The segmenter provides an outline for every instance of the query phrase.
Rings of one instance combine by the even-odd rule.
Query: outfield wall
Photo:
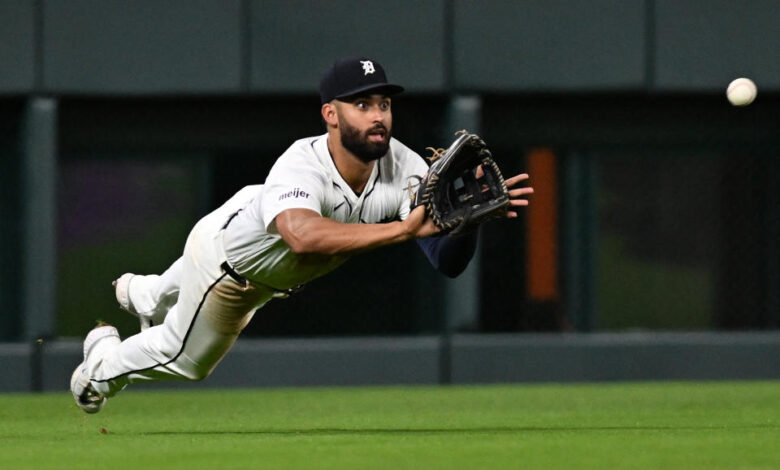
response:
[[[532,331],[731,330],[780,329],[780,145],[780,48],[766,47],[780,40],[778,0],[752,0],[750,8],[727,0],[461,0],[397,1],[175,0],[132,2],[121,0],[0,0],[0,306],[0,341],[28,341],[40,337],[79,336],[117,308],[108,282],[125,272],[162,272],[177,256],[192,224],[244,185],[261,183],[276,158],[295,139],[323,132],[316,90],[319,76],[339,55],[364,54],[382,61],[391,79],[409,90],[394,105],[394,134],[415,151],[448,143],[456,130],[467,129],[486,138],[506,174],[530,170],[536,190],[531,206],[516,223],[486,225],[471,270],[454,282],[439,277],[417,249],[398,246],[377,251],[308,286],[306,295],[266,306],[245,332],[245,336],[421,335],[442,330],[445,324],[459,331],[508,332]],[[737,75],[754,78],[760,90],[758,101],[746,109],[730,107],[722,92]],[[115,324],[121,331],[136,321],[127,316]],[[364,299],[371,298],[371,314],[366,316]],[[398,309],[399,292],[407,302]]]
[[[750,333],[503,334],[499,335],[469,335],[405,337],[240,340],[208,379],[196,384],[174,382],[141,385],[137,388],[222,387],[342,386],[501,383],[672,380],[745,380],[780,379],[780,333]],[[0,344],[0,366],[5,372],[0,379],[0,392],[67,391],[70,374],[81,356],[81,341],[73,339],[29,344]]]
[[[476,2],[467,0],[298,2],[279,0],[169,0],[158,2],[17,0],[0,2],[0,58],[6,66],[0,69],[0,94],[118,94],[127,95],[312,93],[312,71],[322,71],[337,57],[355,52],[378,58],[392,71],[392,78],[415,92],[482,90],[509,92],[621,90],[682,91],[721,90],[737,68],[758,81],[764,90],[780,88],[778,52],[769,46],[779,39],[777,3],[773,0],[752,0],[748,9],[739,2],[723,0],[545,0]]]

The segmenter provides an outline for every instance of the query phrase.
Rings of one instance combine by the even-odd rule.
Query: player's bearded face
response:
[[[362,131],[358,128],[351,125],[341,116],[339,116],[339,128],[342,145],[353,154],[365,162],[375,161],[388,153],[391,134],[391,127],[385,125],[381,123],[374,123],[367,129]],[[382,135],[381,140],[378,140],[377,135]]]

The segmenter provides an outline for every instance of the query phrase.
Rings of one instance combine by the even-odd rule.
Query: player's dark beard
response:
[[[345,121],[340,121],[341,142],[344,147],[356,156],[362,161],[366,163],[376,160],[384,156],[389,151],[389,143],[391,135],[391,131],[381,124],[377,125],[363,133],[358,129],[349,125]],[[382,130],[386,133],[386,138],[384,142],[373,142],[369,141],[368,137],[370,133],[377,130]]]

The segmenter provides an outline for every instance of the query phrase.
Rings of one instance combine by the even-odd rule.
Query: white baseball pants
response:
[[[239,283],[222,270],[221,266],[226,260],[222,242],[222,229],[231,213],[251,199],[251,194],[242,190],[223,206],[200,220],[190,233],[182,256],[161,276],[142,276],[146,281],[137,285],[133,279],[134,299],[145,311],[155,311],[155,316],[164,317],[164,322],[126,339],[115,347],[107,350],[101,358],[95,358],[91,382],[97,391],[107,397],[113,396],[130,383],[171,379],[200,380],[207,377],[233,345],[240,332],[249,322],[255,310],[272,298],[274,292],[267,287],[250,283]],[[176,300],[165,316],[165,311],[172,299]]]

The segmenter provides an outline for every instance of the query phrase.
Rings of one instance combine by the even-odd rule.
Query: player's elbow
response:
[[[309,240],[303,237],[292,236],[284,239],[290,248],[291,252],[297,255],[313,254],[318,252],[315,245]]]
[[[297,255],[320,254],[330,255],[335,253],[329,252],[322,239],[321,239],[315,235],[304,232],[288,232],[281,237],[289,247],[291,252]]]
[[[337,248],[333,243],[329,243],[326,237],[316,230],[311,230],[311,227],[295,227],[293,228],[288,227],[278,230],[283,240],[288,246],[291,252],[297,255],[307,255],[311,254],[328,255],[333,255],[337,253]]]
[[[290,248],[290,250],[293,254],[300,255],[309,253],[306,248],[305,245],[295,242],[285,240],[287,244]]]
[[[314,254],[329,254],[326,249],[326,244],[320,230],[317,229],[318,223],[322,221],[322,217],[312,211],[304,210],[289,210],[283,212],[278,215],[275,221],[277,229],[284,242],[287,244],[292,252],[297,255]]]

